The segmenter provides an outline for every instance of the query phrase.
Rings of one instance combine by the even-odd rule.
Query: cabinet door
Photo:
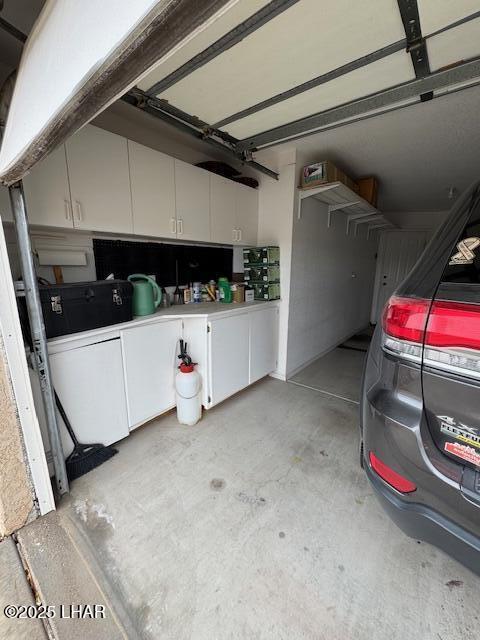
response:
[[[73,228],[73,220],[65,150],[63,144],[35,166],[29,174],[23,180],[28,217],[30,224],[46,225],[60,227]]]
[[[276,369],[277,363],[278,310],[277,306],[257,311],[250,312],[250,373],[249,382],[252,383],[267,375]]]
[[[115,339],[57,353],[50,356],[53,384],[79,441],[83,443],[101,443],[107,446],[129,435],[120,339]],[[65,437],[62,437],[65,449]]]
[[[10,203],[9,191],[7,187],[0,186],[0,217],[2,222],[9,222],[13,221],[13,216]]]
[[[210,195],[211,199],[210,206],[211,240],[218,243],[231,244],[236,240],[236,183],[223,177],[212,174],[210,176]]]
[[[257,242],[258,228],[258,194],[257,190],[251,188],[237,183],[236,188],[236,222],[239,233],[237,241],[243,245],[251,245],[256,246]]]
[[[182,325],[181,320],[175,320],[136,327],[122,331],[121,335],[123,348],[129,422],[129,426],[131,430],[150,419],[170,409],[175,406],[175,397],[174,378],[176,371],[178,346],[178,342],[182,334]]]
[[[211,405],[215,405],[249,385],[249,313],[212,320],[210,324],[209,343],[209,368]]]
[[[163,237],[176,237],[175,196],[174,159],[157,151],[129,140],[128,146],[132,201],[133,229],[135,234]]]
[[[129,233],[133,232],[131,204],[131,197],[127,142],[126,138],[116,135],[88,124],[66,142],[68,170],[70,181],[74,223],[75,228],[97,231],[105,231]]]
[[[177,235],[178,239],[202,241],[210,241],[210,175],[208,171],[175,159],[175,183],[176,203]]]

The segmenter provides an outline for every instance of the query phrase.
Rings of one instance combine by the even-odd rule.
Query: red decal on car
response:
[[[472,447],[455,442],[446,442],[445,445],[445,451],[453,454],[471,463],[480,467],[480,453]]]

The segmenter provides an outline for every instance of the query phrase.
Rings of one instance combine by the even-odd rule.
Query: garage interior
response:
[[[475,576],[440,551],[404,536],[378,506],[358,461],[358,409],[362,371],[370,338],[385,303],[444,220],[456,199],[478,176],[480,76],[480,14],[477,2],[367,0],[356,7],[346,0],[319,7],[315,0],[283,1],[229,2],[218,17],[160,61],[83,129],[120,140],[158,152],[178,163],[225,162],[257,182],[253,241],[224,240],[221,218],[209,213],[209,237],[200,226],[189,238],[139,230],[134,214],[131,228],[121,228],[119,209],[103,199],[104,220],[75,227],[61,203],[61,218],[42,218],[65,165],[70,198],[74,184],[71,140],[41,161],[24,180],[37,276],[55,283],[55,265],[41,255],[69,256],[61,266],[65,284],[99,280],[97,241],[153,243],[228,250],[232,276],[243,271],[244,246],[280,248],[280,299],[265,304],[271,311],[261,340],[275,339],[265,370],[212,402],[205,398],[202,420],[195,426],[179,425],[171,403],[144,418],[114,442],[119,454],[70,484],[70,493],[57,502],[56,518],[107,597],[128,638],[379,638],[384,636],[452,639],[478,637]],[[353,179],[374,175],[379,186],[376,206],[342,191],[341,182],[329,191],[300,188],[303,167],[327,159]],[[39,519],[19,534],[48,600],[67,588],[61,573],[47,566],[40,550],[55,548],[56,537]],[[7,189],[1,187],[0,209],[13,282],[23,277]],[[31,384],[51,476],[54,472],[38,379],[30,368]],[[229,351],[213,376],[228,378],[224,363],[241,358],[246,344],[235,328],[226,341]],[[56,337],[49,342],[55,384],[64,389],[54,361],[68,341]],[[94,401],[78,387],[66,413]],[[97,442],[106,424],[88,416]],[[6,2],[2,16],[19,26],[19,18]],[[19,47],[2,70],[4,80],[15,66]],[[251,310],[250,333],[260,316]],[[72,450],[63,428],[64,454]],[[71,352],[82,348],[71,336]],[[3,32],[0,48],[13,36]],[[174,293],[173,282],[165,282],[167,293]]]

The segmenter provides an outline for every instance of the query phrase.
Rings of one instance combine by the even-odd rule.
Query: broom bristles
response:
[[[119,451],[112,447],[99,444],[91,445],[80,445],[74,449],[65,462],[68,479],[72,481],[82,476],[105,462],[114,456]]]

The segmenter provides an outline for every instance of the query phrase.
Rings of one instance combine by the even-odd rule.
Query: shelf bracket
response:
[[[365,212],[367,213],[351,214],[347,216],[347,235],[348,235],[351,221],[355,223],[355,231],[354,235],[356,235],[356,225],[365,222],[383,217],[377,212]]]
[[[392,227],[391,223],[387,222],[382,223],[384,224],[379,224],[371,226],[368,227],[367,234],[367,238],[368,240],[370,236],[370,232],[373,231],[378,230],[383,228]]]
[[[334,205],[328,205],[328,221],[327,225],[329,229],[331,225],[331,214],[335,211],[344,209],[351,206],[356,205],[360,203],[360,201],[355,201],[347,202],[343,203]],[[348,233],[348,222],[347,224],[347,235]]]

